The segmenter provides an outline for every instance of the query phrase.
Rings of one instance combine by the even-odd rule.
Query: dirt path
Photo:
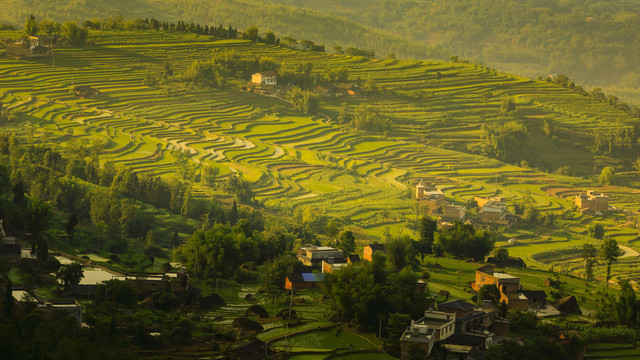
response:
[[[622,258],[638,256],[640,256],[640,253],[637,251],[633,249],[626,246],[620,245],[619,244],[619,248],[625,252],[620,256],[618,257]]]

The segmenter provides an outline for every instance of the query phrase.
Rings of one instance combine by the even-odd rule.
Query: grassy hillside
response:
[[[129,166],[138,172],[171,177],[179,171],[173,150],[188,151],[194,164],[219,168],[218,182],[235,173],[250,181],[259,200],[266,206],[292,212],[312,206],[321,212],[353,223],[361,242],[381,237],[384,232],[396,232],[415,223],[416,204],[410,200],[412,186],[418,178],[431,181],[442,187],[447,197],[462,205],[475,196],[501,195],[511,203],[530,200],[540,211],[557,214],[556,225],[499,229],[507,239],[514,236],[519,242],[509,248],[512,254],[525,257],[530,264],[545,268],[556,260],[542,256],[545,252],[576,247],[585,242],[586,228],[594,220],[571,211],[571,196],[588,189],[600,189],[611,195],[615,207],[636,210],[640,201],[639,190],[615,186],[599,187],[591,179],[554,175],[520,165],[520,159],[543,170],[570,165],[583,174],[591,174],[615,159],[593,155],[591,144],[596,136],[637,123],[636,119],[612,106],[556,85],[502,73],[469,64],[338,56],[256,44],[241,40],[216,40],[210,37],[148,31],[126,32],[92,32],[90,40],[95,46],[56,50],[55,59],[16,60],[0,56],[0,100],[9,111],[22,111],[22,121],[2,124],[2,130],[16,132],[28,140],[62,144],[74,138],[102,141],[102,161]],[[380,90],[374,95],[322,100],[320,114],[311,117],[281,110],[288,105],[278,98],[255,95],[239,90],[248,79],[231,80],[226,89],[205,89],[180,81],[181,75],[191,63],[231,49],[244,57],[263,56],[290,65],[313,63],[313,74],[324,74],[328,68],[347,67],[350,80],[369,79]],[[511,151],[518,166],[484,156],[477,148],[487,142],[483,128],[512,122],[526,125],[528,130]],[[388,134],[356,132],[338,124],[337,113],[351,114],[363,104],[393,122]],[[623,244],[636,248],[637,232],[625,226],[626,216],[621,211],[598,219]],[[145,86],[145,77],[162,72],[168,60],[177,72],[172,84]],[[74,85],[89,85],[101,91],[103,95],[87,100],[69,95]],[[640,278],[635,257],[623,261],[626,275]],[[514,99],[517,108],[507,116],[500,115],[505,95]],[[215,196],[216,190],[200,182],[195,191],[196,196]],[[545,133],[541,119],[553,120],[554,132]],[[630,170],[628,163],[620,162],[620,170]],[[629,174],[629,184],[634,185],[635,179]]]
[[[222,24],[226,26],[230,24],[242,30],[250,26],[258,26],[262,34],[270,29],[282,36],[288,36],[297,39],[308,39],[325,44],[330,48],[337,44],[373,50],[382,55],[393,53],[399,56],[416,58],[429,57],[438,57],[443,58],[449,55],[440,49],[410,41],[392,32],[376,28],[341,17],[267,2],[260,0],[218,0],[214,1],[194,0],[182,0],[176,1],[158,0],[110,1],[103,0],[92,1],[90,6],[80,0],[33,1],[23,0],[8,0],[10,3],[0,9],[0,23],[5,22],[21,28],[25,20],[32,13],[39,19],[52,19],[59,22],[74,20],[79,22],[87,19],[111,17],[122,15],[129,19],[140,18],[154,18],[166,21],[181,21],[213,25]]]
[[[31,12],[41,19],[50,18],[59,21],[109,17],[121,14],[128,18],[154,17],[162,20],[196,22],[204,24],[231,24],[243,29],[254,24],[264,31],[271,29],[282,35],[300,39],[309,39],[331,46],[336,44],[371,49],[384,56],[392,53],[402,58],[428,58],[443,59],[456,55],[507,71],[532,77],[564,72],[577,82],[592,87],[599,87],[628,101],[640,104],[637,39],[640,21],[637,15],[640,5],[635,1],[618,0],[611,2],[601,0],[550,2],[504,0],[489,3],[476,0],[439,1],[333,0],[311,1],[291,0],[220,0],[214,1],[192,0],[170,1],[163,0],[93,1],[89,6],[81,0],[53,1],[9,0],[0,11],[0,21],[20,26]]]
[[[489,2],[474,0],[437,1],[419,0],[388,1],[384,0],[360,1],[327,0],[310,2],[301,0],[269,0],[273,2],[296,6],[339,15],[364,24],[396,33],[412,41],[441,46],[452,54],[484,62],[507,71],[532,76],[556,73],[565,73],[579,82],[595,87],[603,87],[637,103],[640,98],[637,90],[639,86],[637,34],[640,27],[638,12],[640,5],[637,1],[603,1],[599,0],[551,2],[505,0]]]

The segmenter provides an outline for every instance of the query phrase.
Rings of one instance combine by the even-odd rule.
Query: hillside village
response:
[[[513,359],[575,359],[638,356],[638,264],[639,184],[636,172],[628,171],[636,158],[637,120],[633,111],[561,82],[562,76],[538,80],[509,75],[453,56],[450,62],[374,58],[373,52],[352,48],[328,53],[323,44],[283,37],[251,27],[240,33],[232,27],[111,18],[63,25],[60,36],[0,31],[5,51],[0,60],[0,209],[3,242],[0,248],[0,333],[7,334],[7,355],[33,353],[35,358],[63,358],[72,352],[96,358],[331,359],[370,357],[376,359]],[[571,142],[573,151],[556,151]]]

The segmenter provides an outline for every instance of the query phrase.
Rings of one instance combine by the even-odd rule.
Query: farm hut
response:
[[[288,276],[286,279],[285,285],[285,289],[289,290],[304,289],[316,288],[320,286],[320,283],[324,281],[325,277],[323,273],[299,273]]]
[[[75,87],[74,86],[73,92],[76,97],[78,97],[89,98],[94,96],[98,96],[100,93],[98,90],[94,89],[90,86],[86,85],[80,85]]]
[[[276,86],[277,84],[277,75],[278,74],[273,71],[267,71],[263,72],[259,72],[252,75],[252,83],[259,84],[263,84],[267,85]]]
[[[53,45],[55,41],[55,36],[39,35],[37,36],[30,36],[28,37],[29,45],[30,48],[33,53],[33,50],[40,47],[49,49],[53,48]]]

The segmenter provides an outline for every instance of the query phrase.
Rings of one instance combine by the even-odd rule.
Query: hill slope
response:
[[[499,68],[529,76],[564,73],[579,82],[590,86],[606,88],[638,103],[639,99],[640,75],[638,71],[638,35],[640,28],[640,4],[636,1],[569,0],[560,2],[528,0],[502,0],[498,1],[460,0],[449,1],[413,0],[388,1],[384,0],[360,1],[327,0],[310,2],[301,0],[268,0],[274,2],[340,15],[364,24],[396,33],[410,40],[440,46],[453,54],[470,59],[477,59]]]
[[[22,112],[21,121],[2,124],[3,130],[20,133],[25,139],[61,144],[77,138],[103,143],[101,161],[130,167],[141,173],[170,177],[180,174],[181,163],[175,150],[187,151],[194,166],[218,168],[217,181],[238,173],[251,182],[258,199],[266,206],[292,212],[314,207],[318,214],[330,214],[358,226],[361,238],[370,239],[415,223],[416,203],[409,200],[412,186],[418,178],[438,184],[450,200],[463,205],[475,196],[505,196],[510,204],[527,201],[543,212],[558,215],[557,225],[536,229],[533,237],[529,228],[504,229],[503,234],[524,239],[510,251],[538,263],[533,253],[579,246],[592,219],[570,211],[572,194],[597,187],[591,180],[547,174],[524,166],[521,161],[550,170],[569,165],[584,174],[599,172],[603,165],[617,162],[613,158],[592,153],[595,139],[608,134],[631,134],[637,119],[604,102],[560,86],[493,71],[483,67],[467,64],[338,56],[256,44],[241,40],[218,40],[204,36],[148,31],[126,32],[98,32],[91,32],[91,48],[56,49],[55,67],[50,58],[26,61],[0,57],[0,100],[10,112]],[[229,84],[221,89],[200,88],[182,80],[182,76],[193,62],[232,50],[242,58],[268,58],[291,67],[313,63],[312,76],[325,74],[328,69],[347,68],[349,80],[366,79],[378,88],[377,94],[321,100],[321,116],[300,115],[282,108],[289,105],[278,99],[236,90],[246,84],[247,78],[228,78]],[[393,123],[387,134],[359,132],[340,125],[337,117],[351,117],[363,108]],[[604,188],[618,208],[636,209],[640,201],[638,190],[610,186]],[[623,213],[602,219],[622,243],[632,246],[638,232],[622,227]],[[168,61],[176,71],[170,83],[152,85],[146,80],[150,75],[162,73]],[[87,100],[69,95],[74,85],[90,85],[103,94]],[[215,196],[215,190],[201,181],[193,191],[196,196]],[[508,115],[501,115],[506,95],[516,104]],[[517,125],[522,132],[502,139],[503,131]],[[626,163],[619,163],[620,170],[630,169],[631,154]],[[488,156],[508,157],[508,164]],[[553,123],[551,129],[545,127],[545,121]]]

